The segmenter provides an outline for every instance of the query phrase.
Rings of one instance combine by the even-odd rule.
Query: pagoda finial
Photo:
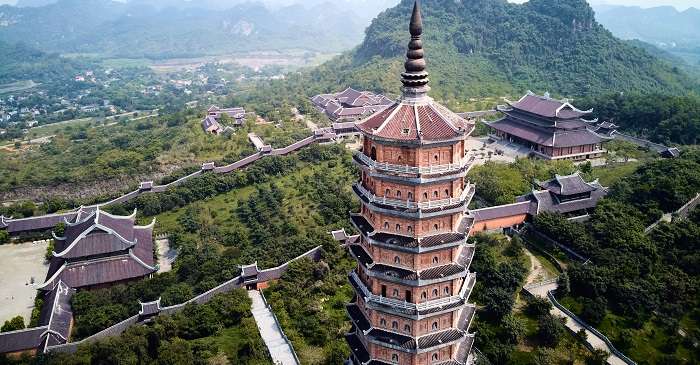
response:
[[[421,37],[423,32],[423,24],[419,1],[415,0],[409,30],[411,35],[411,39],[408,45],[408,50],[406,54],[407,59],[405,63],[405,71],[402,75],[402,82],[404,86],[404,97],[408,94],[417,96],[426,94],[429,89],[427,85],[429,83],[428,74],[426,71],[426,62],[424,58],[424,54],[423,45]]]

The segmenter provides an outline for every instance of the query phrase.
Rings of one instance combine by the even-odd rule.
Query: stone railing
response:
[[[360,183],[356,182],[353,186],[364,196],[371,202],[402,208],[415,209],[424,209],[439,208],[457,205],[463,202],[468,201],[467,198],[471,199],[475,192],[475,186],[472,184],[467,185],[458,198],[456,197],[425,202],[418,202],[407,200],[400,200],[377,196],[368,190]]]
[[[612,343],[608,338],[593,327],[589,325],[557,301],[552,291],[548,291],[547,295],[551,302],[559,309],[576,322],[582,327],[589,331],[594,335],[602,340],[614,355],[621,359],[624,363],[631,365],[636,365],[636,363],[614,347]]]
[[[350,275],[351,279],[355,282],[360,289],[367,300],[381,304],[411,311],[421,311],[444,306],[456,303],[462,301],[467,293],[467,289],[473,288],[473,284],[475,281],[475,273],[470,273],[465,279],[465,283],[457,296],[452,296],[421,303],[413,303],[384,297],[380,295],[373,294],[364,284],[354,270]]]
[[[423,166],[421,167],[405,165],[399,165],[379,162],[375,161],[360,151],[356,151],[355,156],[361,160],[365,164],[374,169],[399,173],[422,174],[436,174],[453,172],[457,172],[467,166],[474,161],[475,157],[466,157],[461,160],[460,163],[454,163],[439,165]]]

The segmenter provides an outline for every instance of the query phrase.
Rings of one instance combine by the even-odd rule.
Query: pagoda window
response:
[[[437,162],[439,161],[439,156],[440,155],[436,154],[434,156],[434,161]]]
[[[401,261],[399,256],[395,256],[394,259],[394,263],[396,264],[400,264],[401,262]]]
[[[425,191],[423,195],[425,200],[429,199],[428,198],[428,193],[426,192]]]
[[[439,197],[439,193],[436,189],[433,194],[434,197],[437,198]]]
[[[371,159],[376,161],[377,156],[376,152],[376,148],[374,146],[371,148],[371,152],[370,155]]]
[[[447,189],[445,189],[445,197],[449,197],[450,193],[449,195],[449,190]]]
[[[425,291],[424,290],[421,294],[421,299],[427,299],[427,292]]]
[[[432,260],[433,265],[434,264],[436,264],[440,261],[439,260],[438,256],[434,256]]]
[[[438,290],[439,289],[433,289],[433,293],[432,291],[433,297],[437,297],[439,293]]]
[[[397,321],[393,321],[392,324],[392,329],[394,329],[398,330],[399,326],[398,322]]]
[[[386,320],[383,318],[381,318],[380,321],[380,325],[382,326],[386,326]]]
[[[384,228],[388,230],[389,228],[389,222],[387,221],[385,221],[384,226]]]
[[[408,225],[410,226],[407,226],[407,230],[410,234],[413,230],[412,226]]]
[[[436,321],[432,323],[432,330],[437,330],[439,327],[439,325],[437,321]]]
[[[411,328],[409,324],[405,324],[404,328],[404,332],[409,333],[410,333],[411,329]]]
[[[396,224],[395,230],[397,231],[395,232],[400,232],[401,230],[401,226],[400,224]]]
[[[399,290],[397,289],[393,289],[392,295],[395,297],[399,297]]]
[[[444,289],[444,294],[448,295],[450,294],[450,290],[449,286],[446,286]]]
[[[391,361],[397,363],[398,363],[399,359],[398,355],[396,354],[392,354],[391,357]]]
[[[413,200],[413,196],[412,192],[408,192],[407,194],[407,198],[410,202],[411,201]]]
[[[434,229],[436,232],[439,228],[438,224],[434,224]]]
[[[385,197],[389,197],[390,195],[390,189],[387,188],[385,191]]]
[[[438,353],[434,353],[432,356],[432,361],[436,361],[440,358],[439,357]]]
[[[396,197],[400,199],[402,194],[400,193],[402,192],[397,190]]]

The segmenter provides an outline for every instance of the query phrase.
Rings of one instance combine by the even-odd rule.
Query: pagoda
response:
[[[361,202],[361,212],[351,215],[352,223],[360,233],[359,239],[348,243],[349,251],[358,264],[348,277],[356,293],[352,303],[346,307],[353,326],[345,337],[351,350],[349,364],[473,364],[472,347],[475,336],[468,331],[476,309],[468,300],[475,281],[475,274],[468,272],[475,247],[466,242],[471,222],[465,215],[475,187],[464,180],[471,160],[465,156],[465,141],[475,127],[429,97],[428,76],[422,41],[422,16],[417,0],[413,9],[405,71],[402,75],[402,97],[385,109],[356,124],[363,137],[363,149],[354,156],[354,162],[360,167],[361,177],[352,187]]]

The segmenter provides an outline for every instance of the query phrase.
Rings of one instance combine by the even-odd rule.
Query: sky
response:
[[[646,7],[651,7],[665,5],[672,5],[680,10],[684,10],[691,6],[700,9],[700,0],[588,0],[593,4],[609,4]],[[0,0],[0,4],[15,4],[18,0]],[[508,0],[514,2],[523,2],[527,0]]]

